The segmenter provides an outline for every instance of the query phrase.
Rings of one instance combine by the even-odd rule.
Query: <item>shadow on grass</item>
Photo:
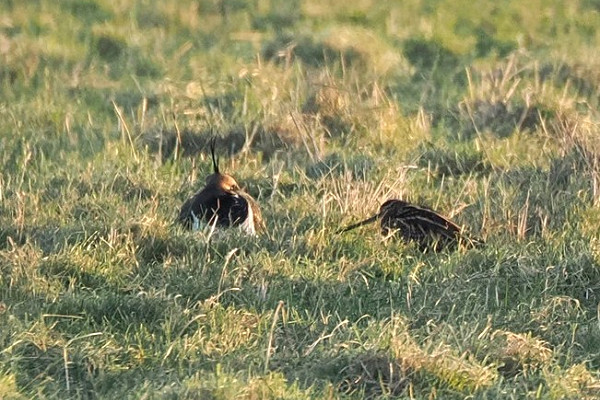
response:
[[[31,226],[20,229],[14,226],[5,226],[0,229],[0,250],[8,249],[13,243],[18,246],[22,246],[28,242],[30,242],[41,249],[44,255],[56,253],[63,249],[76,245],[86,240],[89,236],[89,231],[83,230],[81,226],[60,227],[52,225],[44,226]],[[103,229],[103,233],[108,233],[109,228],[97,226],[98,229]],[[91,231],[95,230],[90,227]]]
[[[592,68],[584,63],[566,62],[559,65],[548,63],[541,66],[539,72],[541,80],[552,80],[555,86],[562,89],[566,87],[573,88],[575,92],[579,95],[585,96],[590,102],[591,107],[597,106],[598,102],[599,86],[600,77],[595,68]]]
[[[526,237],[532,237],[542,235],[545,231],[560,232],[569,229],[569,223],[580,208],[584,208],[592,204],[591,174],[577,150],[573,150],[563,156],[556,157],[551,162],[549,168],[533,167],[526,166],[512,169],[494,176],[490,180],[490,199],[506,198],[503,202],[491,202],[492,206],[491,213],[497,215],[505,215],[509,217],[508,225],[515,227],[521,223],[522,230]],[[512,193],[508,198],[506,193]]]
[[[334,153],[329,155],[323,160],[312,163],[306,167],[306,173],[309,178],[316,179],[326,176],[331,176],[338,177],[350,174],[354,180],[358,180],[367,181],[371,176],[372,171],[376,169],[376,164],[372,157],[365,155],[361,155],[346,157],[342,154],[338,153]]]
[[[371,264],[362,266],[340,278],[324,279],[301,277],[306,267],[301,265],[295,273],[269,273],[267,264],[256,267],[264,260],[248,247],[232,255],[226,265],[231,242],[207,246],[195,243],[184,256],[166,251],[162,258],[174,258],[183,262],[168,265],[150,257],[140,268],[127,288],[109,292],[102,288],[65,295],[43,309],[47,313],[83,317],[72,323],[57,322],[56,329],[69,335],[98,330],[115,335],[132,335],[133,331],[148,331],[148,340],[163,340],[165,326],[182,335],[194,334],[199,328],[186,323],[190,318],[181,318],[186,308],[210,299],[219,307],[257,311],[260,315],[273,310],[283,301],[288,323],[277,323],[273,343],[274,352],[269,368],[284,373],[289,379],[307,387],[333,385],[340,393],[372,398],[383,395],[402,395],[409,384],[418,384],[421,378],[385,351],[360,347],[316,348],[334,328],[325,318],[352,321],[352,329],[339,345],[350,342],[373,322],[386,320],[392,315],[404,315],[415,334],[431,335],[439,326],[457,327],[492,316],[494,325],[518,332],[529,331],[557,346],[573,337],[573,324],[584,327],[597,302],[584,301],[586,290],[600,280],[596,265],[584,241],[578,241],[572,247],[557,250],[552,243],[536,242],[526,246],[502,246],[502,251],[493,248],[439,255],[397,254],[397,263],[413,255],[406,269],[390,275],[384,265],[394,260],[376,259]],[[239,370],[248,369],[248,363],[264,362],[256,353],[261,349],[240,347],[220,358],[185,355],[183,359],[169,359],[163,367],[178,371],[216,367],[217,362]],[[60,348],[43,350],[27,344],[17,350],[17,355],[26,370],[55,379],[64,391],[64,371],[59,368]],[[72,354],[74,372],[84,388],[106,382],[108,377],[93,380],[96,363],[107,361],[90,360],[88,351]],[[578,306],[562,306],[553,299],[568,296],[580,302]],[[47,363],[31,370],[28,363],[36,359]],[[131,351],[119,358],[121,364],[134,355]],[[132,374],[145,374],[143,366],[136,366]],[[145,366],[157,366],[157,361],[147,360]],[[164,352],[169,343],[155,344]],[[575,351],[574,357],[590,357]],[[267,259],[277,259],[276,254],[269,253]],[[261,337],[266,341],[267,333],[262,329]],[[544,326],[550,321],[553,327],[549,330]]]
[[[542,105],[530,106],[516,102],[511,102],[477,100],[467,109],[464,103],[460,103],[454,112],[459,117],[452,121],[456,123],[450,125],[454,131],[460,132],[459,139],[464,140],[472,139],[479,132],[485,132],[501,138],[505,138],[518,131],[524,131],[533,132],[545,125],[550,125],[549,121],[555,117],[555,111],[544,107]]]
[[[15,370],[19,371],[17,381],[19,388],[30,389],[38,385],[44,386],[46,395],[51,396],[52,392],[65,394],[70,391],[70,395],[79,398],[90,399],[94,398],[95,388],[95,381],[98,376],[97,362],[84,351],[68,350],[61,346],[40,346],[32,341],[21,343],[14,347],[11,356]],[[65,368],[65,362],[68,362],[68,372]]]
[[[478,176],[483,175],[487,175],[493,171],[492,166],[486,157],[485,153],[474,148],[474,146],[454,146],[454,149],[445,148],[429,143],[425,143],[420,146],[419,152],[420,154],[417,164],[424,168],[431,168],[438,178],[447,177],[457,177],[463,175],[473,175]]]
[[[402,360],[396,359],[383,350],[363,350],[353,349],[330,353],[320,353],[316,352],[309,355],[293,357],[278,356],[272,360],[271,369],[285,374],[289,381],[299,382],[301,386],[308,388],[312,386],[321,387],[331,384],[343,395],[356,396],[366,399],[380,398],[380,396],[402,396],[406,391],[409,385],[417,378],[411,368],[402,365]]]
[[[252,128],[254,132],[250,132],[240,125],[216,133],[212,130],[197,131],[186,129],[179,132],[174,130],[160,129],[145,133],[140,140],[139,145],[158,155],[163,162],[176,157],[194,157],[200,154],[210,157],[210,145],[212,138],[216,137],[216,146],[220,154],[226,154],[230,156],[237,154],[244,148],[260,153],[263,161],[267,161],[278,152],[297,148],[298,144],[294,133],[290,134],[285,128],[275,126],[269,127],[260,124]]]
[[[343,61],[344,65],[350,66],[365,65],[369,60],[364,58],[356,50],[349,48],[341,51],[313,38],[312,36],[292,35],[281,33],[273,40],[264,45],[262,51],[262,55],[265,59],[288,63],[296,59],[309,66],[315,68],[323,67],[329,63]]]

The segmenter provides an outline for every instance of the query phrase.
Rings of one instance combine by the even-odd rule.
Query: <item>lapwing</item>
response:
[[[345,232],[380,219],[380,226],[382,235],[387,238],[397,236],[406,242],[415,242],[421,251],[432,250],[437,252],[447,248],[454,248],[460,243],[468,247],[481,242],[466,237],[458,225],[440,214],[426,207],[412,204],[402,200],[392,199],[386,201],[381,205],[378,213],[369,218],[341,229],[338,233]]]
[[[207,177],[205,186],[183,204],[177,219],[186,229],[198,230],[205,226],[214,226],[223,228],[232,227],[240,227],[246,234],[255,235],[265,227],[261,212],[258,203],[247,193],[240,188],[236,180],[231,175],[220,173],[218,160],[215,154],[215,141],[212,140],[210,146],[213,168],[213,173]]]

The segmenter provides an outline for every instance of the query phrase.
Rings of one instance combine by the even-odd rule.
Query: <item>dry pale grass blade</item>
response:
[[[413,167],[407,166],[394,171],[388,172],[380,179],[376,182],[370,181],[355,181],[350,176],[346,175],[339,179],[334,180],[328,183],[328,188],[332,195],[335,203],[341,211],[341,214],[353,214],[355,218],[375,213],[381,203],[390,198],[403,198],[407,177],[407,171]]]
[[[600,379],[594,374],[583,363],[574,365],[565,370],[557,368],[544,370],[544,377],[550,389],[550,396],[555,399],[570,398],[574,398],[588,400],[596,399],[600,394]]]
[[[39,0],[0,2],[0,352],[0,398],[200,398],[205,399],[466,398],[600,399],[597,368],[600,265],[600,187],[598,1],[479,2],[475,8],[472,1],[282,0],[257,1]],[[173,222],[185,199],[202,187],[213,168],[209,143],[214,133],[223,152],[223,171],[233,172],[242,189],[260,203],[269,234],[248,237],[236,229],[185,230]],[[426,205],[486,238],[486,245],[453,252],[420,252],[414,245],[382,240],[375,225],[346,235],[331,234],[343,226],[376,214],[384,201],[393,198]],[[418,214],[412,218],[440,228],[439,218]]]
[[[459,390],[474,391],[491,386],[495,383],[498,377],[493,365],[484,365],[467,352],[459,355],[447,345],[442,343],[429,343],[427,349],[423,349],[410,341],[406,342],[400,342],[399,346],[394,349],[394,353],[401,357],[403,366],[415,372],[425,371],[438,377],[447,384]]]
[[[530,333],[524,334],[501,330],[495,330],[490,337],[490,341],[493,345],[490,348],[490,356],[494,359],[498,359],[498,371],[505,377],[513,377],[519,374],[529,375],[543,368],[551,363],[554,354],[548,343],[534,336]]]

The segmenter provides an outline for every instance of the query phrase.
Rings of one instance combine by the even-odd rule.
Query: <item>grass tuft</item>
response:
[[[314,0],[200,1],[108,0],[8,1],[0,2],[0,261],[0,398],[74,398],[139,397],[224,399],[401,398],[598,398],[600,335],[598,324],[600,245],[600,142],[598,132],[598,8],[594,1],[472,2],[456,0],[390,2]],[[229,173],[259,201],[268,231],[251,238],[236,229],[188,232],[174,222],[182,202],[202,187],[212,168],[207,144],[215,137],[222,171]],[[427,205],[455,221],[471,236],[485,240],[482,247],[424,254],[412,245],[382,238],[375,224],[338,235],[339,228],[373,215],[391,197]]]

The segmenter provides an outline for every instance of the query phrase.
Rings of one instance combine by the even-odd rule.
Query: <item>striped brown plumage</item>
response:
[[[201,224],[213,225],[224,228],[234,226],[239,226],[248,234],[253,235],[264,229],[264,224],[258,203],[247,193],[242,190],[234,178],[230,175],[219,172],[218,160],[215,155],[215,144],[213,139],[211,143],[211,150],[213,165],[213,173],[206,178],[206,185],[199,191],[185,202],[181,208],[177,220],[180,224],[189,229],[200,229]]]
[[[398,235],[406,242],[415,242],[422,251],[430,249],[434,251],[440,251],[446,248],[456,247],[460,242],[469,247],[477,242],[464,236],[460,227],[449,219],[426,207],[412,204],[398,199],[391,199],[382,204],[378,213],[367,219],[349,226],[338,232],[345,232],[380,219],[381,234],[387,237]]]

